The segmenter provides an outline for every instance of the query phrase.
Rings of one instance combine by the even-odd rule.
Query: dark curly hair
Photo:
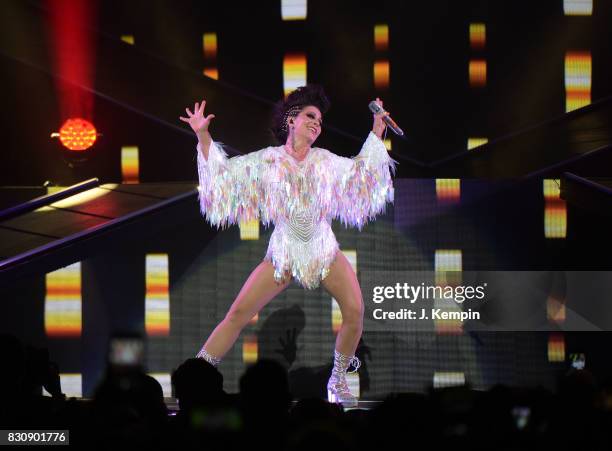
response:
[[[293,91],[283,100],[281,100],[275,104],[273,112],[271,130],[272,133],[279,144],[285,144],[288,134],[286,126],[286,121],[287,117],[296,116],[305,106],[315,106],[320,110],[321,114],[325,114],[328,110],[330,106],[330,102],[325,93],[322,86],[314,84],[310,84],[305,86],[299,87]]]

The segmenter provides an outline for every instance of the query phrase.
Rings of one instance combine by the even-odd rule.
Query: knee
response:
[[[224,321],[229,324],[233,327],[241,329],[245,327],[251,319],[252,315],[248,312],[242,309],[235,309],[229,311],[226,315]]]

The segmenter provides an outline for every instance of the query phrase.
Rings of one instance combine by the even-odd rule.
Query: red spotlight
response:
[[[52,133],[51,137],[58,137],[63,146],[72,151],[84,151],[92,147],[96,140],[98,135],[94,125],[90,122],[81,118],[71,118],[66,120],[58,132]]]

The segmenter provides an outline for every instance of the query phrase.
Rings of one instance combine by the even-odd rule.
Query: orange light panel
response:
[[[482,87],[486,86],[487,80],[487,68],[486,61],[481,59],[474,59],[469,61],[469,81],[471,87]]]
[[[548,342],[548,362],[563,362],[565,359],[565,340],[563,335],[558,333],[554,333],[549,335]]]
[[[374,63],[374,84],[377,89],[384,89],[389,87],[390,81],[390,65],[388,60],[379,60]]]

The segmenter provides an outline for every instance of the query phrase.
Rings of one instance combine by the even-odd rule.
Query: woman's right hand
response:
[[[214,113],[207,116],[204,115],[204,110],[206,102],[204,99],[201,104],[195,103],[193,113],[186,107],[186,112],[188,117],[179,117],[180,120],[189,124],[198,137],[199,137],[207,132],[211,121],[215,117]]]

